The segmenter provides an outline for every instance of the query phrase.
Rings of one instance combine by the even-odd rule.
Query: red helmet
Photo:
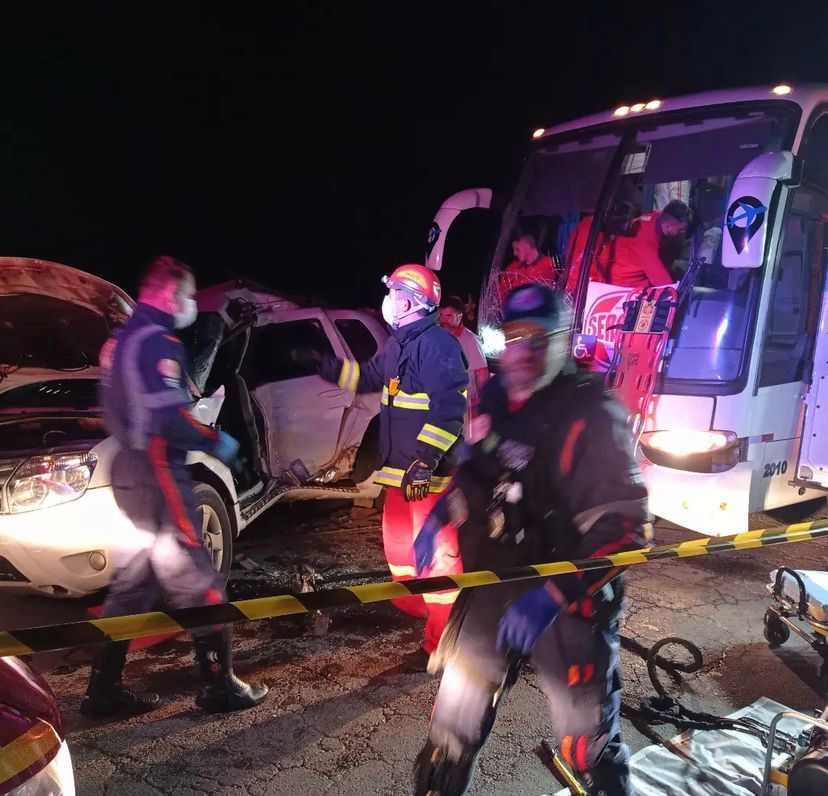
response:
[[[385,276],[381,279],[387,287],[406,291],[411,294],[430,310],[439,306],[441,298],[441,287],[440,282],[436,274],[425,266],[417,264],[406,264],[397,267],[389,276]]]

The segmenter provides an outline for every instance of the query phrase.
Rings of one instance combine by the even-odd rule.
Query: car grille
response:
[[[0,460],[0,514],[5,511],[3,503],[4,493],[4,488],[7,481],[22,460],[19,459],[14,459],[10,460]],[[0,574],[0,580],[2,577]]]

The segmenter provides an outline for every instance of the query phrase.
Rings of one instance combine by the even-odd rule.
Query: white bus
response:
[[[498,300],[515,238],[532,235],[539,255],[550,257],[556,287],[567,290],[575,311],[574,343],[579,357],[599,371],[610,363],[616,330],[632,288],[613,279],[611,269],[601,271],[609,246],[676,199],[690,207],[691,223],[681,247],[662,260],[676,283],[691,263],[700,263],[678,312],[658,368],[656,386],[638,448],[654,514],[703,534],[723,535],[747,529],[749,514],[822,497],[828,486],[828,385],[828,293],[826,289],[828,202],[828,86],[775,85],[667,99],[650,98],[533,133],[531,148],[513,192],[507,199],[480,300],[479,329],[485,340],[500,321]],[[438,211],[429,233],[427,263],[440,270],[448,228],[463,211],[492,206],[491,189],[470,189],[451,196]],[[569,270],[576,227],[582,237],[579,254],[585,258],[577,275]]]

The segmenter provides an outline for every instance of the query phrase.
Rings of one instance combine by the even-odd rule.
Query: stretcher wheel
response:
[[[772,611],[768,610],[764,616],[764,636],[770,648],[775,648],[780,646],[786,642],[790,636],[790,630]]]

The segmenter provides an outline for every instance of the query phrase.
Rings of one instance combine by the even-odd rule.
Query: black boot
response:
[[[230,627],[226,626],[219,631],[194,638],[196,653],[204,685],[195,703],[208,713],[242,710],[255,706],[264,700],[268,692],[268,686],[261,684],[249,685],[235,676],[232,666],[231,631]]]
[[[591,796],[630,796],[634,793],[630,779],[628,749],[620,742],[620,738],[616,738],[611,744],[594,767],[581,776]]]
[[[435,745],[428,739],[414,762],[414,796],[462,796],[468,792],[476,763],[477,753],[463,752],[457,761],[452,760],[446,749]]]
[[[137,694],[122,686],[121,678],[130,641],[108,642],[95,659],[87,692],[80,705],[80,712],[87,717],[100,718],[111,716],[119,713],[129,715],[144,713],[157,707],[160,703],[160,695],[153,693]]]

